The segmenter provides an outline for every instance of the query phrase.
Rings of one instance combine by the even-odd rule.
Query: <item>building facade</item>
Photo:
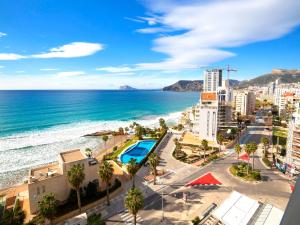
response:
[[[288,126],[288,131],[287,146],[286,161],[289,166],[294,167],[296,167],[299,171],[300,169],[300,104],[298,103],[296,110],[293,114]]]
[[[204,92],[210,92],[217,91],[220,86],[221,88],[223,83],[222,76],[222,72],[224,72],[220,69],[213,69],[211,70],[206,70],[204,73]]]
[[[234,93],[234,102],[235,112],[239,112],[242,115],[250,115],[255,111],[256,97],[254,92],[250,91],[239,91]]]
[[[38,209],[38,203],[46,193],[53,193],[58,201],[62,203],[66,201],[69,195],[71,188],[70,184],[68,182],[67,174],[73,165],[82,164],[84,167],[85,178],[83,182],[82,186],[86,186],[90,182],[96,183],[100,189],[100,184],[98,172],[99,168],[99,162],[94,158],[89,158],[82,154],[80,150],[73,150],[60,153],[58,163],[48,165],[29,170],[31,171],[29,172],[28,189],[28,196],[29,200],[30,214],[36,213]]]

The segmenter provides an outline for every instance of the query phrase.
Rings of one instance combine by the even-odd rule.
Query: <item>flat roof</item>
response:
[[[213,212],[213,216],[220,220],[220,221],[226,225],[247,225],[259,207],[259,203],[256,201],[238,192],[234,191],[233,191],[229,197]]]
[[[58,163],[53,163],[55,164],[50,164],[46,165],[31,169],[30,172],[29,184],[30,183],[35,183],[33,182],[44,180],[55,176],[63,174],[60,168]]]
[[[62,160],[67,163],[70,162],[72,162],[84,159],[86,158],[82,153],[80,150],[81,149],[77,149],[75,150],[74,150],[63,152],[60,153]]]

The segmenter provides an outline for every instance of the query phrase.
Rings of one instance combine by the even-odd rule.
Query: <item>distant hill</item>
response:
[[[127,85],[122,85],[124,86],[120,86],[119,89],[120,90],[137,90],[137,89]]]
[[[203,90],[203,80],[179,80],[179,81],[169,86],[164,87],[162,90],[164,91],[168,91],[185,92],[189,92],[187,91],[194,92],[198,92]],[[230,80],[230,84],[231,86],[235,86],[239,84],[239,81],[237,80]]]
[[[279,69],[275,69],[271,71],[273,72],[271,73],[265,74],[249,80],[240,82],[238,86],[236,87],[241,88],[245,88],[249,86],[264,86],[271,82],[273,82],[277,80],[278,79],[280,79],[280,83],[295,83],[300,82],[300,70],[287,70]]]

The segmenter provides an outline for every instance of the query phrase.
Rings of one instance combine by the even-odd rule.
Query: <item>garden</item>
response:
[[[230,170],[231,174],[244,180],[249,181],[260,181],[261,179],[261,175],[259,170],[253,170],[251,165],[247,163],[243,162],[239,162],[234,164],[230,167]]]

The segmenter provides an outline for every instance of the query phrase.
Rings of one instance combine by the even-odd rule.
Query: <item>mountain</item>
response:
[[[124,86],[120,86],[119,89],[120,90],[137,90],[137,89],[127,85],[122,85]]]
[[[264,86],[270,83],[270,82],[274,82],[278,79],[280,79],[280,83],[295,83],[300,82],[300,70],[295,70],[277,69],[273,69],[271,73],[265,74],[252,79],[240,82],[238,86],[236,87],[241,88],[245,88],[249,86]]]
[[[165,91],[171,91],[182,92],[186,92],[190,91],[197,92],[202,91],[203,87],[203,80],[179,80],[179,81],[169,86],[164,87],[162,90]],[[231,80],[230,78],[230,84],[231,86],[235,86],[239,84],[239,81],[237,80]]]

